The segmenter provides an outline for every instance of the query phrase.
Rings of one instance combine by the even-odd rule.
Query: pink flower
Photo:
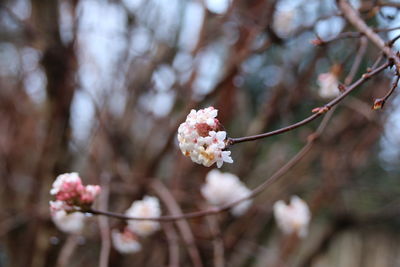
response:
[[[62,210],[72,210],[76,207],[78,208],[90,206],[94,201],[97,196],[101,190],[100,186],[96,185],[90,185],[84,186],[78,173],[67,173],[58,176],[54,182],[50,191],[50,194],[55,195],[56,201],[50,201],[50,208],[52,212]]]
[[[97,185],[87,185],[84,189],[81,194],[80,199],[82,203],[89,204],[93,203],[95,199],[99,194],[101,190],[101,187]]]
[[[72,173],[67,173],[59,175],[54,182],[50,191],[50,194],[55,195],[56,195],[61,192],[62,193],[69,193],[74,192],[77,188],[81,188],[82,187],[82,183],[81,178],[80,178],[78,173],[74,172]]]

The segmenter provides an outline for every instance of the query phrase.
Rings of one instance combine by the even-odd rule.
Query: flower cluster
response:
[[[251,192],[239,179],[238,177],[233,174],[229,173],[223,173],[215,169],[209,172],[206,177],[206,184],[202,185],[201,192],[208,202],[213,205],[220,206],[228,204],[243,198],[249,196]],[[251,204],[253,200],[246,200],[236,205],[231,209],[231,213],[236,216],[239,216],[245,213]]]
[[[144,220],[130,220],[126,223],[128,223],[123,232],[119,232],[118,230],[112,230],[112,239],[114,247],[117,251],[124,254],[129,253],[133,253],[137,252],[141,250],[141,245],[138,241],[139,237],[146,237],[152,234],[157,231],[160,227],[160,223],[156,221]],[[148,218],[161,216],[161,210],[159,200],[155,197],[149,196],[145,196],[142,200],[138,200],[133,202],[130,208],[125,212],[126,216],[133,217]]]
[[[205,166],[208,167],[215,163],[217,164],[218,168],[222,166],[223,162],[232,163],[234,162],[230,156],[231,152],[229,151],[224,151],[226,144],[226,132],[219,130],[221,126],[217,118],[218,110],[211,107],[210,107],[196,111],[192,109],[190,113],[187,117],[186,121],[179,126],[178,135],[179,146],[183,154],[190,157],[192,161]]]
[[[77,173],[67,173],[58,176],[54,182],[50,191],[50,195],[55,195],[56,201],[50,201],[50,208],[52,220],[60,230],[69,233],[78,233],[83,229],[85,218],[84,214],[77,212],[73,212],[74,210],[89,207],[94,201],[96,197],[100,192],[100,186],[94,185],[83,186],[81,179]]]
[[[159,202],[157,198],[149,196],[145,196],[142,200],[134,201],[129,209],[125,213],[127,216],[134,217],[150,218],[151,217],[159,217],[161,214],[161,210]],[[128,227],[131,231],[140,236],[143,237],[149,236],[160,228],[159,222],[147,220],[132,220],[128,222]]]
[[[318,81],[319,89],[318,93],[321,98],[332,98],[336,97],[340,94],[339,87],[339,83],[338,78],[336,74],[332,72],[327,72],[329,73],[323,73],[318,76]]]
[[[100,186],[96,185],[90,185],[84,186],[78,173],[67,173],[58,176],[54,182],[50,191],[50,195],[55,195],[57,201],[50,201],[50,207],[52,211],[61,210],[67,210],[72,209],[75,207],[87,207],[91,205],[101,190]]]
[[[300,237],[306,237],[308,230],[308,225],[311,219],[311,214],[309,209],[305,201],[296,196],[292,196],[289,206],[282,200],[276,202],[273,207],[274,211],[274,215],[278,225],[285,234],[289,234],[296,233]]]
[[[135,253],[141,250],[141,245],[138,241],[137,236],[126,227],[125,228],[123,232],[121,232],[115,229],[112,231],[111,236],[114,248],[119,252],[123,254]]]

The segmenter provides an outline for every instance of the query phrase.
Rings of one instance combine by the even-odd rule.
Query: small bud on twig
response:
[[[330,110],[330,107],[326,106],[322,106],[324,107],[319,107],[312,109],[312,113],[316,113],[321,114],[325,113]]]
[[[374,110],[382,109],[385,103],[385,100],[381,98],[377,98],[379,99],[375,99],[373,106],[370,108]]]
[[[322,39],[318,38],[317,39],[311,40],[310,43],[316,46],[321,46],[325,44],[325,43]]]
[[[344,92],[346,91],[346,86],[343,84],[339,83],[338,86],[339,91],[343,93]]]

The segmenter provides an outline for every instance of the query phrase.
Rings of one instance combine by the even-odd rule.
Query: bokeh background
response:
[[[86,183],[99,184],[104,188],[96,207],[123,213],[132,202],[148,194],[157,196],[166,189],[184,212],[205,209],[206,203],[199,192],[209,168],[195,164],[181,154],[177,145],[176,130],[190,110],[213,106],[219,110],[219,119],[232,138],[273,130],[301,120],[310,114],[312,109],[325,103],[318,95],[317,77],[336,64],[342,65],[341,82],[347,76],[362,42],[359,38],[345,38],[317,47],[310,42],[318,37],[328,41],[342,32],[355,31],[340,17],[334,0],[10,0],[1,0],[0,7],[0,266],[98,266],[100,262],[109,266],[169,266],[171,245],[178,249],[180,266],[214,266],[215,253],[223,247],[224,266],[400,266],[400,164],[400,97],[395,93],[381,111],[370,110],[373,100],[384,95],[390,87],[394,73],[389,70],[370,80],[343,101],[333,115],[323,133],[306,157],[281,179],[256,198],[250,210],[238,219],[225,212],[210,219],[200,218],[186,221],[194,238],[185,238],[174,223],[166,223],[159,233],[144,240],[142,252],[130,255],[121,255],[109,246],[109,229],[120,227],[123,221],[92,216],[81,235],[67,235],[58,230],[51,221],[48,204],[50,187],[56,175],[77,170]],[[236,173],[249,188],[256,187],[293,156],[319,124],[319,119],[296,130],[277,136],[231,147],[234,164],[224,164],[221,170]],[[301,240],[285,237],[277,228],[272,215],[272,204],[279,199],[287,200],[294,194],[301,196],[311,207],[313,217],[308,237]],[[351,1],[371,27],[380,29],[399,26],[398,8],[382,6],[372,1]],[[359,78],[379,56],[379,50],[369,44],[354,78]],[[400,31],[380,32],[385,41],[396,37]],[[193,249],[199,252],[201,265],[193,259]],[[163,214],[169,214],[168,208],[163,204]]]

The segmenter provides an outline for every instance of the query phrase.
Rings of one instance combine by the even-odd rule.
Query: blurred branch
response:
[[[198,267],[203,266],[200,255],[198,251],[192,231],[187,221],[183,219],[176,222],[178,228],[187,246],[188,251],[193,263],[193,266]],[[167,188],[158,180],[154,180],[151,185],[152,187],[157,193],[163,201],[171,214],[177,216],[181,216],[182,212],[178,204],[173,196]]]
[[[70,260],[78,244],[78,236],[73,234],[69,235],[68,235],[67,239],[60,252],[57,261],[56,266],[59,267],[66,267],[71,265]]]
[[[111,246],[110,235],[110,231],[109,222],[107,217],[98,217],[98,223],[100,231],[101,239],[101,246],[99,262],[99,267],[105,267],[109,266],[108,261],[109,263],[109,258]],[[101,174],[101,183],[102,193],[99,198],[99,209],[108,209],[108,202],[110,190],[109,188],[110,178],[108,174]]]
[[[179,261],[179,249],[178,236],[172,224],[173,223],[163,223],[162,226],[167,238],[169,253],[169,263],[168,267],[178,267],[180,266]]]
[[[216,215],[206,216],[213,240],[214,260],[213,262],[215,267],[221,267],[225,266],[224,253],[224,245],[223,240],[221,237],[221,232],[219,228],[218,221]]]

